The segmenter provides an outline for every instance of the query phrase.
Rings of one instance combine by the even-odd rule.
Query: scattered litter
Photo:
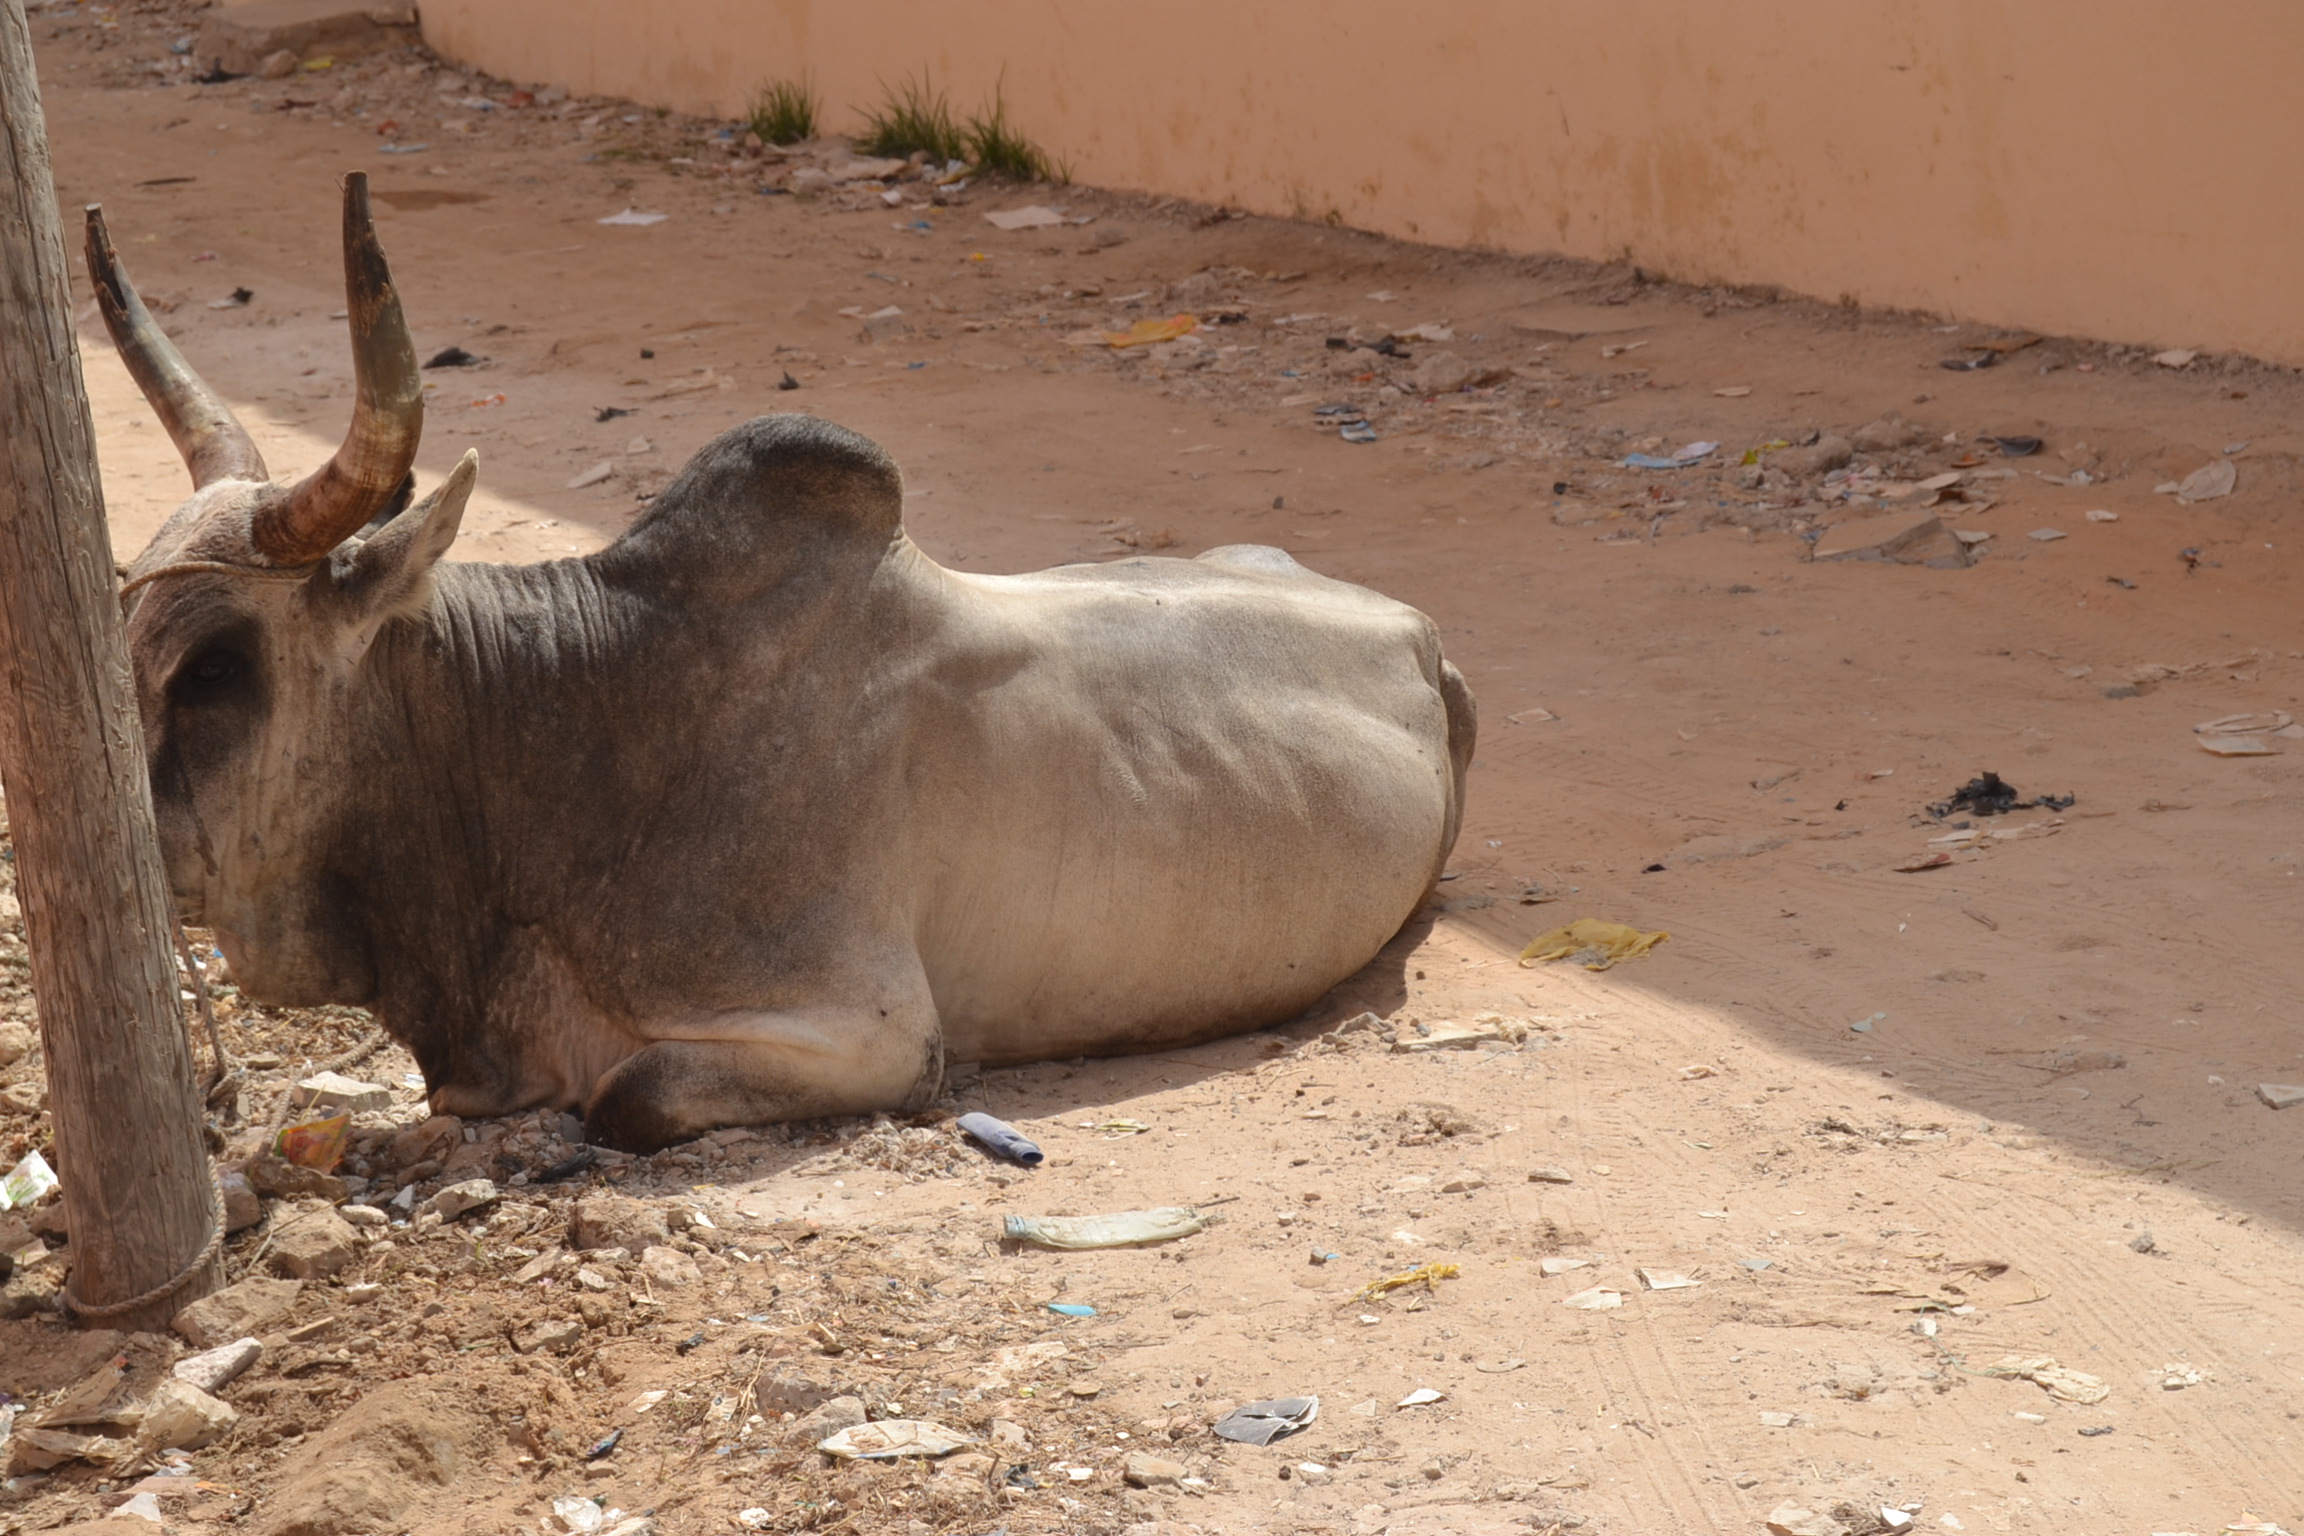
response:
[[[1115,1139],[1122,1137],[1147,1133],[1151,1128],[1148,1124],[1131,1119],[1120,1118],[1096,1122],[1080,1122],[1078,1128],[1093,1131],[1102,1132]]]
[[[1971,813],[1978,816],[2003,815],[2016,809],[2037,808],[2060,811],[2071,808],[2076,802],[2076,795],[2043,795],[2029,800],[2021,798],[2019,791],[2005,783],[1995,771],[1985,771],[1958,788],[1944,801],[1928,806],[1930,815],[1939,819],[1958,813]]]
[[[1429,1263],[1372,1282],[1355,1295],[1354,1300],[1369,1300],[1388,1293],[1393,1290],[1421,1283],[1429,1290],[1437,1290],[1439,1280],[1459,1278],[1459,1266],[1451,1263]]]
[[[971,1112],[958,1117],[957,1124],[960,1129],[996,1154],[1027,1167],[1037,1166],[1045,1160],[1038,1146],[1004,1122],[983,1112]]]
[[[1547,1166],[1533,1169],[1528,1174],[1529,1181],[1554,1184],[1570,1184],[1574,1182],[1572,1174],[1564,1168]]]
[[[1678,1074],[1680,1079],[1692,1081],[1710,1078],[1715,1075],[1715,1069],[1707,1065],[1698,1064],[1682,1067]]]
[[[1071,222],[1064,214],[1046,206],[1032,205],[1023,208],[985,213],[983,217],[986,222],[1004,231],[1015,231],[1064,225]]]
[[[1340,436],[1344,441],[1354,443],[1370,443],[1379,440],[1379,435],[1373,427],[1364,420],[1345,424],[1340,429]]]
[[[2079,1436],[2092,1438],[2106,1436],[2115,1432],[2115,1427],[2111,1425],[2084,1427],[2078,1430]]]
[[[1098,1315],[1095,1307],[1084,1303],[1047,1303],[1047,1310],[1062,1316],[1079,1319],[1092,1318]]]
[[[1774,1260],[1762,1257],[1746,1257],[1738,1261],[1742,1267],[1757,1272],[1766,1270],[1772,1267]]]
[[[1884,1012],[1876,1012],[1863,1019],[1851,1022],[1850,1029],[1855,1032],[1868,1033],[1873,1031],[1877,1023],[1884,1021],[1888,1015]]]
[[[1782,1428],[1805,1427],[1812,1421],[1805,1415],[1782,1411],[1761,1411],[1758,1415],[1758,1421],[1763,1427]]]
[[[1563,1305],[1584,1310],[1610,1310],[1622,1306],[1623,1292],[1609,1288],[1596,1286],[1563,1298]]]
[[[1998,359],[1997,352],[1986,351],[1969,357],[1942,360],[1938,366],[1949,371],[1977,371],[1994,366]]]
[[[2053,528],[2040,528],[2032,531],[2029,535],[2031,539],[2041,542],[2052,542],[2069,537],[2063,532]]]
[[[1504,1374],[1522,1368],[1526,1362],[1518,1357],[1510,1357],[1498,1361],[1476,1363],[1475,1370],[1487,1374]]]
[[[1715,389],[1714,394],[1719,397],[1726,398],[1743,398],[1749,396],[1753,390],[1748,386],[1730,386]]]
[[[2030,1357],[2010,1356],[1982,1368],[1981,1375],[2032,1381],[2060,1400],[2084,1404],[2101,1403],[2109,1394],[2110,1388],[2097,1377],[2061,1366],[2052,1356]]]
[[[629,206],[618,213],[596,220],[600,225],[623,226],[650,226],[666,221],[670,215],[653,212],[643,212]]]
[[[2261,1101],[2274,1110],[2281,1110],[2304,1105],[2304,1085],[2288,1085],[2269,1083],[2260,1083],[2255,1090]]]
[[[2275,755],[2276,749],[2257,737],[2241,735],[2201,736],[2196,741],[2202,749],[2214,755],[2226,757]]]
[[[1897,872],[1912,873],[1947,867],[1953,862],[1951,854],[1939,851],[1917,855],[1892,867]]]
[[[1044,1217],[1006,1216],[1003,1223],[1003,1238],[1059,1249],[1078,1250],[1125,1247],[1176,1240],[1203,1231],[1210,1222],[1196,1210],[1185,1206],[1082,1217]]]
[[[1255,1401],[1235,1409],[1214,1425],[1211,1430],[1218,1437],[1239,1443],[1262,1446],[1306,1428],[1317,1419],[1319,1407],[1318,1396]]]
[[[737,1525],[746,1530],[765,1530],[772,1523],[774,1516],[766,1507],[754,1506],[740,1511],[733,1517]]]
[[[440,351],[422,365],[424,369],[454,368],[474,366],[486,360],[459,346],[451,346]]]
[[[586,1451],[583,1458],[587,1462],[596,1462],[609,1456],[619,1445],[624,1434],[623,1428],[618,1427],[605,1436],[593,1443]]]
[[[2113,523],[2119,520],[2117,513],[2106,509],[2090,509],[2085,515],[2087,521],[2094,523]]]
[[[2044,445],[2041,438],[2030,436],[1991,437],[1993,442],[2006,457],[2027,457],[2037,454]]]
[[[971,1442],[971,1437],[933,1421],[913,1419],[883,1419],[847,1428],[818,1443],[819,1451],[845,1460],[890,1460],[907,1457],[939,1458]]]
[[[326,1173],[334,1170],[346,1154],[352,1116],[349,1110],[328,1117],[285,1127],[278,1134],[275,1144],[276,1155],[293,1164]]]
[[[2161,1369],[2163,1390],[2175,1391],[2202,1384],[2204,1379],[2202,1373],[2195,1367],[2183,1362],[2164,1364]]]
[[[58,1178],[39,1152],[34,1151],[29,1153],[4,1176],[0,1176],[0,1211],[34,1204],[59,1187]]]
[[[1661,1291],[1696,1287],[1702,1285],[1701,1281],[1681,1272],[1649,1268],[1638,1268],[1635,1272],[1645,1288],[1652,1291]]]
[[[2193,730],[2198,735],[2216,735],[2278,733],[2290,727],[2293,718],[2287,711],[2265,711],[2267,712],[2235,713],[2196,725]]]
[[[1548,1257],[1539,1261],[1540,1272],[1547,1277],[1554,1277],[1582,1268],[1590,1266],[1591,1261],[1586,1259],[1565,1257]]]
[[[1537,937],[1518,955],[1522,966],[1568,958],[1590,971],[1603,971],[1624,960],[1639,958],[1670,937],[1668,931],[1644,932],[1627,925],[1602,920],[1581,919]]]
[[[1405,330],[1395,330],[1391,334],[1395,341],[1420,341],[1434,344],[1447,342],[1455,339],[1455,334],[1451,328],[1443,324],[1427,322]]]
[[[2193,349],[2168,349],[2153,355],[2152,360],[2157,365],[2170,368],[2183,368],[2193,362],[2199,354]]]
[[[1396,1406],[1403,1409],[1436,1403],[1444,1400],[1448,1394],[1431,1388],[1418,1388],[1399,1400]]]
[[[601,1530],[604,1522],[604,1507],[587,1496],[565,1495],[554,1499],[552,1503],[553,1514],[573,1536],[591,1536]]]
[[[1171,342],[1200,329],[1198,318],[1188,313],[1178,313],[1163,319],[1146,319],[1135,322],[1124,332],[1090,332],[1113,350],[1119,350]]]
[[[1390,1048],[1397,1053],[1425,1053],[1448,1049],[1470,1049],[1490,1041],[1504,1041],[1524,1034],[1524,1026],[1506,1024],[1502,1019],[1492,1015],[1468,1024],[1452,1020],[1423,1021],[1403,1014],[1396,1021]]]
[[[1720,446],[1717,442],[1702,441],[1689,443],[1668,456],[1639,453],[1629,454],[1621,463],[1621,467],[1654,470],[1682,469],[1698,463],[1717,451]]]
[[[223,310],[247,306],[254,297],[253,291],[244,287],[239,287],[226,297],[213,301],[207,306],[212,310]]]
[[[2236,467],[2230,458],[2219,458],[2194,471],[2177,484],[2174,493],[2179,503],[2190,504],[2226,496],[2236,487]]]
[[[588,488],[602,483],[611,478],[615,471],[613,460],[603,460],[571,478],[566,484],[566,488],[572,490]]]

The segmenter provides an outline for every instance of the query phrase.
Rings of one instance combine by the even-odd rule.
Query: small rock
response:
[[[359,1113],[388,1109],[392,1102],[390,1090],[383,1085],[353,1078],[338,1073],[325,1071],[297,1082],[290,1099],[298,1108]]]
[[[542,1352],[565,1354],[573,1350],[582,1338],[585,1326],[579,1320],[563,1318],[551,1318],[538,1321],[515,1336],[515,1347],[523,1354]]]
[[[439,1215],[443,1221],[455,1220],[472,1211],[494,1204],[500,1197],[500,1192],[492,1180],[482,1178],[463,1181],[440,1189],[423,1208]]]
[[[2304,1086],[2260,1083],[2256,1090],[2258,1096],[2267,1106],[2276,1110],[2282,1110],[2304,1104]]]
[[[1818,563],[1853,560],[1917,563],[1925,551],[1947,541],[1957,545],[1934,512],[1907,511],[1851,520],[1828,529],[1816,544],[1811,558]]]
[[[380,1284],[373,1282],[358,1282],[346,1286],[343,1291],[344,1297],[349,1301],[356,1304],[364,1304],[375,1300],[381,1295],[383,1288]]]
[[[652,1516],[641,1515],[631,1517],[605,1529],[600,1536],[656,1536],[657,1526]]]
[[[1856,452],[1873,453],[1889,452],[1918,445],[1929,436],[1928,430],[1892,411],[1856,431],[1852,437],[1852,447]]]
[[[348,1223],[358,1228],[380,1229],[388,1226],[388,1218],[380,1208],[364,1205],[345,1205],[339,1209],[339,1213]]]
[[[980,1481],[988,1477],[998,1467],[995,1458],[983,1452],[960,1452],[939,1463],[936,1476]]]
[[[270,80],[286,79],[297,71],[300,61],[293,51],[281,48],[265,56],[260,63],[258,72],[263,79]]]
[[[643,1275],[656,1285],[673,1288],[688,1286],[700,1282],[701,1273],[695,1262],[685,1254],[668,1247],[652,1245],[641,1251],[640,1266]]]
[[[267,1261],[275,1271],[297,1280],[321,1279],[334,1275],[354,1261],[361,1243],[355,1229],[328,1205],[312,1203],[276,1220]]]
[[[1478,372],[1469,362],[1453,352],[1442,351],[1427,355],[1413,370],[1415,389],[1422,394],[1454,393]]]
[[[566,1256],[561,1250],[554,1248],[537,1255],[524,1264],[511,1278],[511,1283],[518,1285],[531,1284],[556,1270]]]
[[[1124,1461],[1124,1478],[1129,1485],[1139,1488],[1179,1488],[1189,1469],[1182,1464],[1144,1452],[1130,1452]]]
[[[1766,1517],[1766,1527],[1772,1536],[1850,1536],[1849,1527],[1827,1514],[1811,1510],[1788,1499],[1777,1507]]]
[[[1531,1170],[1528,1176],[1529,1181],[1564,1185],[1573,1183],[1573,1176],[1567,1169],[1556,1167],[1541,1167]]]
[[[171,1377],[162,1380],[147,1401],[137,1436],[147,1447],[197,1449],[228,1433],[240,1417],[233,1408],[191,1383]]]
[[[756,1403],[763,1414],[773,1415],[788,1412],[804,1414],[821,1406],[838,1395],[834,1387],[797,1372],[785,1371],[772,1376],[764,1373],[754,1379],[753,1388]]]
[[[578,1267],[575,1276],[577,1283],[584,1289],[594,1292],[605,1292],[611,1288],[612,1282],[595,1270],[588,1267]]]
[[[342,1179],[326,1172],[292,1163],[278,1157],[264,1156],[249,1159],[245,1165],[246,1180],[256,1193],[267,1198],[311,1199],[338,1205],[348,1197],[348,1191]]]
[[[0,1068],[13,1065],[30,1051],[34,1042],[33,1032],[23,1024],[12,1021],[0,1024]]]
[[[1847,465],[1853,457],[1854,445],[1846,438],[1834,435],[1826,435],[1813,445],[1782,450],[1768,458],[1768,466],[1779,469],[1796,478],[1813,478]]]
[[[37,1113],[45,1106],[46,1094],[44,1086],[36,1081],[12,1084],[0,1091],[0,1105],[16,1113],[29,1114]]]
[[[179,1359],[170,1369],[176,1379],[213,1395],[257,1362],[263,1353],[263,1346],[257,1338],[249,1336]]]
[[[571,1245],[580,1250],[622,1248],[633,1252],[668,1241],[670,1232],[661,1209],[627,1196],[603,1193],[587,1195],[576,1203],[570,1226]]]
[[[393,1165],[404,1168],[428,1160],[436,1160],[461,1139],[462,1121],[456,1116],[438,1115],[396,1133],[392,1139],[390,1159]]]
[[[251,1277],[189,1304],[172,1319],[171,1328],[196,1349],[208,1350],[242,1337],[256,1335],[291,1309],[302,1288],[301,1281]]]
[[[2131,1250],[2140,1254],[2152,1254],[2156,1249],[2156,1240],[2149,1231],[2140,1233],[2129,1241],[2128,1246]]]
[[[1323,1486],[1333,1481],[1333,1474],[1330,1468],[1322,1464],[1311,1462],[1301,1462],[1295,1468],[1296,1480],[1312,1486]]]
[[[228,1234],[236,1233],[257,1225],[263,1218],[263,1203],[241,1168],[220,1170],[219,1179],[224,1198],[226,1230]]]
[[[838,1396],[824,1402],[801,1417],[785,1431],[784,1437],[789,1443],[814,1445],[842,1431],[863,1424],[868,1417],[863,1400],[853,1396]]]
[[[1441,1192],[1452,1194],[1465,1194],[1484,1188],[1486,1184],[1484,1177],[1473,1173],[1464,1173],[1451,1178],[1441,1186]]]

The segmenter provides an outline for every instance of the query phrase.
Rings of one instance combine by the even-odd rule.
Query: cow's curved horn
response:
[[[330,462],[298,484],[286,498],[258,512],[252,531],[257,550],[280,565],[316,562],[392,502],[413,466],[422,425],[422,384],[413,345],[371,218],[366,173],[352,172],[344,184],[344,239],[348,314],[353,343],[356,398],[351,429]]]
[[[86,207],[86,260],[99,308],[116,348],[140,390],[157,413],[190,470],[197,489],[227,478],[260,481],[270,478],[260,454],[228,406],[193,371],[145,307],[119,261],[98,204]]]

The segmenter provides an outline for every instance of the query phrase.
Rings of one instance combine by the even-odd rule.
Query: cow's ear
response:
[[[453,544],[476,476],[478,455],[469,449],[445,481],[430,495],[395,518],[355,551],[343,586],[369,615],[389,614],[417,606],[427,589],[429,572]]]

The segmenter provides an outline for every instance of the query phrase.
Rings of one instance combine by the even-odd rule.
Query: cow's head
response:
[[[122,358],[184,457],[196,487],[127,572],[128,635],[160,837],[171,885],[185,919],[215,927],[236,975],[253,995],[281,1002],[364,1001],[373,985],[365,941],[346,930],[343,903],[333,900],[328,847],[346,812],[344,786],[395,766],[363,759],[364,664],[381,629],[426,603],[432,567],[452,542],[476,469],[473,454],[423,504],[407,509],[422,420],[421,379],[408,329],[370,215],[365,175],[354,172],[344,186],[344,246],[357,395],[350,432],[330,461],[294,484],[275,482],[231,409],[194,373],[136,296],[95,206],[88,210],[87,257],[99,305]]]

